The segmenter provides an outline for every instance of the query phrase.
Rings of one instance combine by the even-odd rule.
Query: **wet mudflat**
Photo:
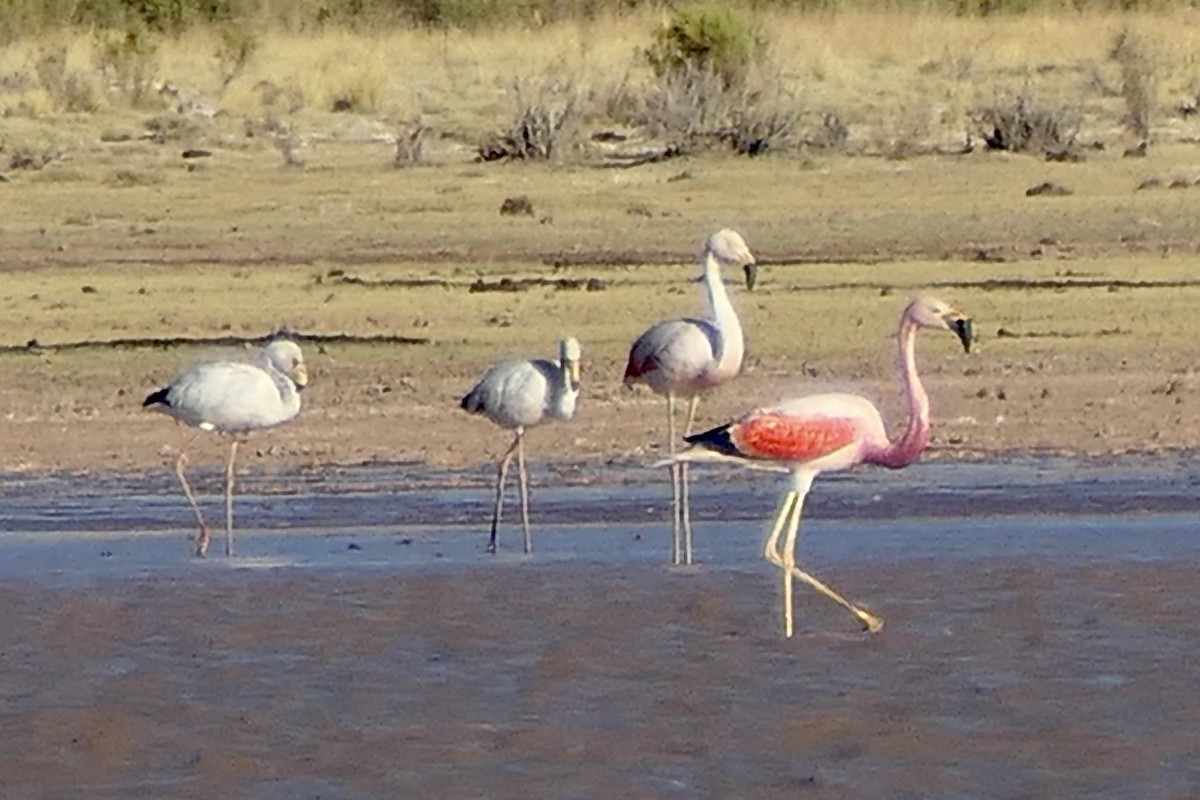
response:
[[[970,516],[814,519],[802,536],[802,561],[887,620],[883,633],[867,638],[847,614],[809,591],[798,590],[798,633],[790,642],[779,635],[778,576],[759,557],[762,521],[705,523],[697,528],[698,567],[666,567],[667,533],[660,524],[549,522],[540,527],[534,556],[483,554],[480,528],[433,526],[256,527],[247,513],[236,559],[191,563],[180,529],[37,529],[0,535],[0,677],[0,784],[5,798],[365,798],[388,797],[738,798],[1193,797],[1200,791],[1199,623],[1200,517],[1192,514]]]

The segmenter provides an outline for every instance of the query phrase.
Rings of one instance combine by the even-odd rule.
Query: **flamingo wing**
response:
[[[723,454],[753,460],[776,461],[797,464],[814,462],[882,434],[882,424],[874,407],[862,398],[845,395],[823,395],[798,399],[774,408],[756,410],[731,423],[688,438],[689,442]]]
[[[735,423],[731,438],[742,453],[751,458],[799,463],[812,461],[832,454],[856,442],[859,437],[859,427],[857,419],[832,417],[812,418],[798,418],[775,414],[756,414]]]
[[[641,335],[631,348],[623,381],[628,384],[643,380],[654,382],[650,377],[657,374],[670,383],[693,380],[711,366],[720,348],[720,335],[711,321],[698,319],[676,319],[658,323]]]

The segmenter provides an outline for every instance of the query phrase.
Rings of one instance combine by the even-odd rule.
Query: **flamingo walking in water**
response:
[[[672,493],[672,563],[691,564],[693,557],[687,463],[676,461],[676,400],[683,397],[689,401],[684,430],[685,437],[691,433],[700,394],[736,376],[741,370],[744,351],[743,333],[740,322],[726,291],[721,275],[722,264],[744,267],[747,290],[753,289],[757,274],[755,259],[741,236],[733,230],[723,229],[707,238],[703,256],[703,281],[708,303],[708,317],[675,319],[659,322],[643,333],[632,346],[624,376],[625,386],[643,383],[667,399],[668,431]]]
[[[685,438],[693,446],[676,457],[675,461],[726,461],[757,468],[782,469],[791,472],[791,487],[785,493],[765,544],[764,557],[783,571],[783,621],[785,637],[793,636],[793,578],[798,578],[852,612],[871,633],[882,629],[883,620],[858,607],[796,565],[795,550],[803,504],[815,477],[822,472],[844,470],[863,463],[898,469],[915,462],[928,445],[931,431],[929,399],[919,377],[915,357],[915,338],[920,327],[954,331],[968,353],[972,343],[972,323],[965,314],[932,297],[917,297],[904,309],[899,326],[899,354],[900,376],[908,408],[908,424],[902,436],[894,441],[889,439],[879,410],[865,398],[849,394],[823,394],[791,399],[773,407],[752,411],[731,423]],[[777,546],[781,535],[785,536],[782,547]]]
[[[266,346],[255,363],[222,361],[200,364],[182,373],[169,384],[146,397],[142,406],[164,413],[199,430],[228,434],[232,438],[229,459],[225,470],[226,556],[233,556],[233,514],[234,464],[239,443],[250,431],[278,426],[296,417],[301,408],[300,392],[307,386],[308,374],[300,347],[292,341],[279,339]],[[176,473],[188,501],[195,515],[198,527],[195,556],[204,557],[209,546],[210,534],[185,474],[186,452],[181,451],[176,463]]]
[[[547,417],[567,421],[574,415],[580,390],[580,344],[575,338],[565,338],[559,342],[559,362],[544,359],[502,361],[491,366],[475,387],[460,400],[460,408],[474,414],[481,414],[500,426],[515,432],[514,440],[501,459],[498,470],[493,518],[487,551],[495,554],[497,545],[497,530],[501,514],[504,486],[511,461],[515,452],[518,464],[518,474],[525,554],[531,553],[532,543],[529,522],[529,489],[523,442],[526,428],[540,423]]]

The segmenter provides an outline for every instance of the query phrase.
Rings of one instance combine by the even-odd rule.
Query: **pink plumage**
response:
[[[775,407],[753,411],[731,423],[684,439],[694,446],[676,458],[680,461],[732,460],[749,465],[776,463],[792,472],[792,487],[785,495],[764,548],[764,557],[784,571],[784,635],[792,636],[792,578],[799,578],[852,612],[870,632],[882,629],[882,620],[856,606],[795,565],[795,547],[803,503],[815,477],[822,472],[847,469],[864,463],[899,469],[915,461],[930,442],[930,403],[916,369],[915,338],[920,327],[954,331],[968,352],[972,341],[972,324],[964,314],[933,298],[916,298],[906,308],[901,317],[899,336],[900,373],[908,409],[908,422],[901,438],[890,440],[878,409],[866,399],[853,394],[824,394],[791,399]],[[787,534],[782,548],[776,546],[786,526]]]
[[[798,418],[779,413],[766,412],[749,415],[736,423],[731,431],[731,437],[740,451],[750,458],[765,459],[794,463],[806,462],[832,454],[854,443],[859,434],[860,427],[855,419],[828,417],[812,419]]]

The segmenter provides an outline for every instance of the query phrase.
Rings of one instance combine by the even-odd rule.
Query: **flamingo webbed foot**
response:
[[[884,621],[880,618],[859,609],[858,614],[859,618],[863,624],[864,632],[875,634],[880,632],[884,626]]]

